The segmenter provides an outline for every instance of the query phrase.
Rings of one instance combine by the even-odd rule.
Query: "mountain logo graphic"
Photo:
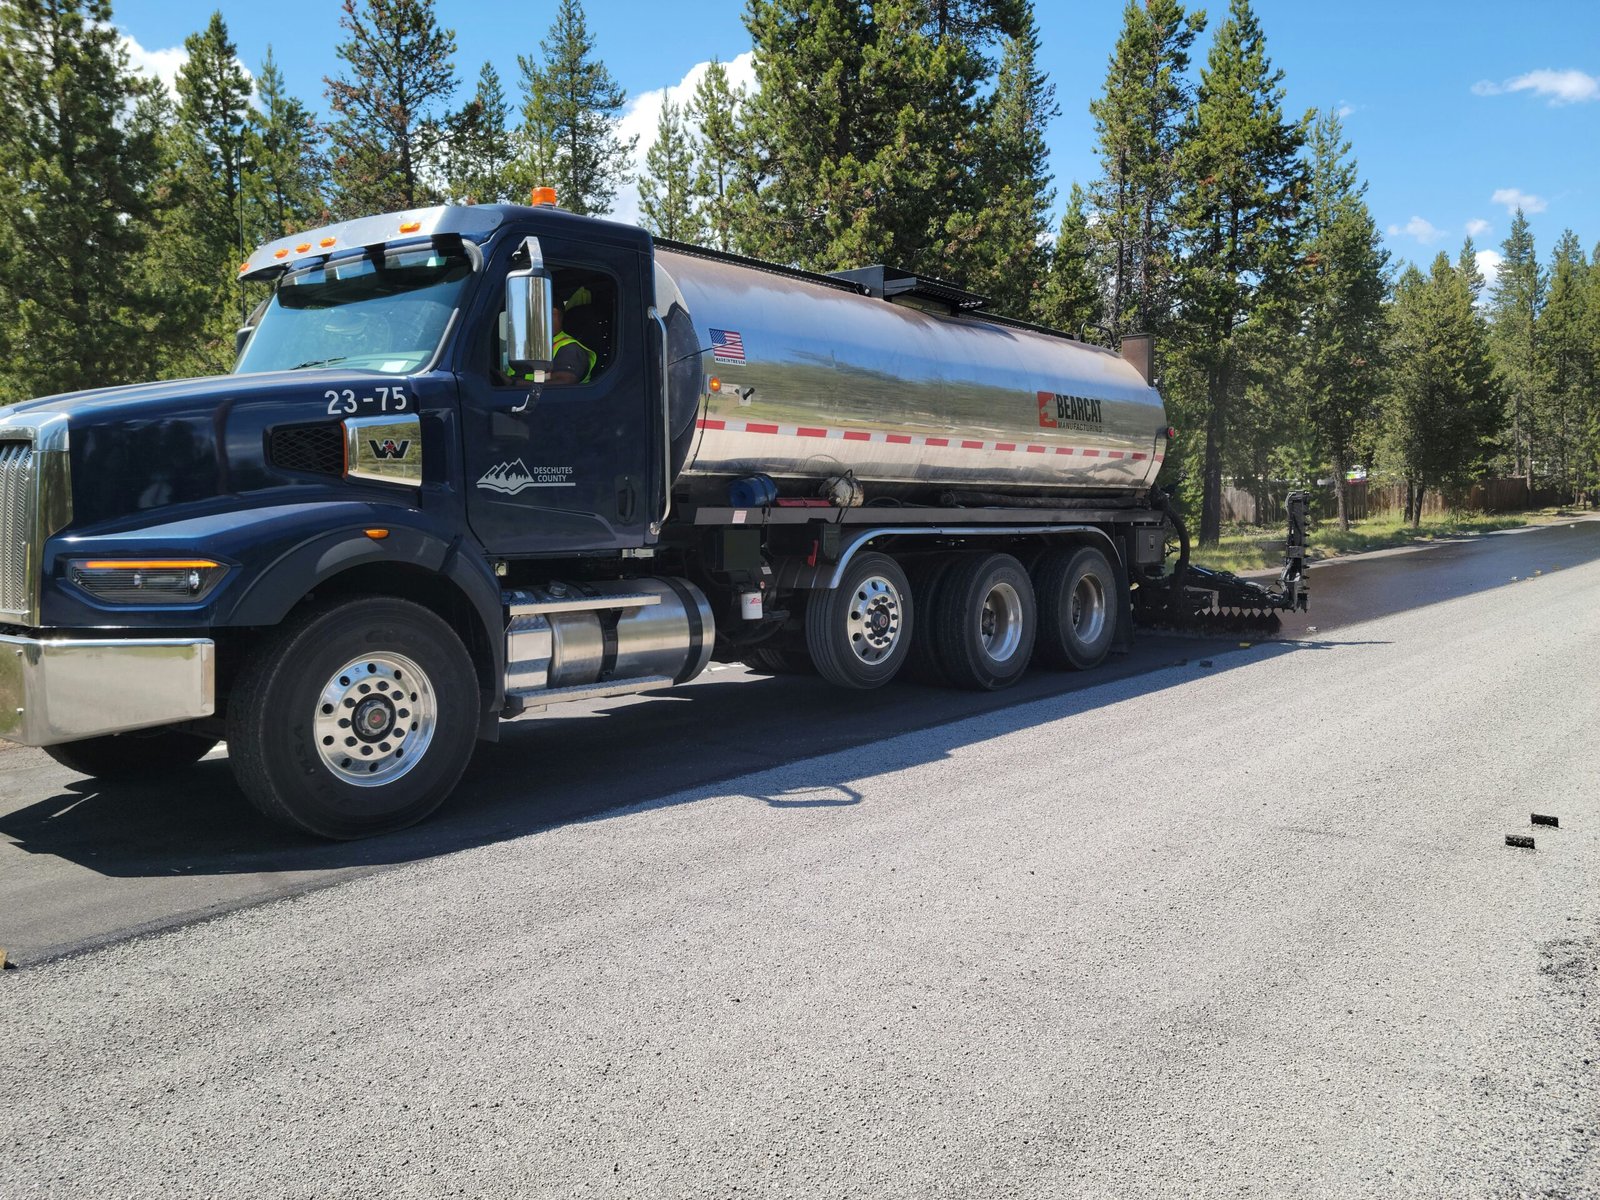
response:
[[[509,495],[515,495],[536,484],[536,480],[521,459],[512,462],[499,464],[485,473],[476,483],[479,488]]]

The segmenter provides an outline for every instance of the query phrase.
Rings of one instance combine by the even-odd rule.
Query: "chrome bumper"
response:
[[[46,640],[0,635],[0,738],[30,746],[45,746],[108,734],[156,727],[211,715],[215,709],[215,643],[207,639],[140,639]]]

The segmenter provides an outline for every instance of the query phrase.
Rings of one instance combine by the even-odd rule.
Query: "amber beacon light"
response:
[[[555,188],[547,186],[539,186],[532,189],[530,202],[532,206],[542,206],[555,207],[557,203],[557,193]]]

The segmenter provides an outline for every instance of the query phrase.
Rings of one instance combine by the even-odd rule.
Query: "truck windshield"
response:
[[[339,366],[402,375],[419,369],[433,359],[473,267],[465,255],[419,247],[333,262],[288,274],[276,289],[234,370],[237,374]]]

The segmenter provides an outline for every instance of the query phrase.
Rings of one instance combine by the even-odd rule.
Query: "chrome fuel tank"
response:
[[[695,410],[697,427],[681,477],[717,478],[762,473],[781,479],[819,479],[849,470],[864,483],[918,484],[985,489],[1143,489],[1153,481],[1165,451],[1165,415],[1160,396],[1130,363],[1108,350],[971,316],[935,315],[823,282],[657,246],[656,259],[657,306],[673,327],[675,414]],[[699,370],[686,370],[698,348]]]

